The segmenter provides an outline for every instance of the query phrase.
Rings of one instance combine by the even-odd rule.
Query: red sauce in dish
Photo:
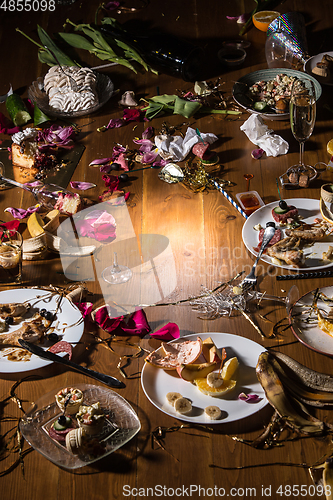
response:
[[[261,206],[259,201],[256,195],[251,193],[252,194],[244,194],[239,197],[241,198],[239,198],[243,205],[246,215],[250,215],[251,214]]]

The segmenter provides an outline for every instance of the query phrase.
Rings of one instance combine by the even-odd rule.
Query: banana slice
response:
[[[206,407],[204,411],[207,416],[212,420],[218,420],[221,418],[222,414],[222,413],[219,407],[212,405],[207,407]]]
[[[181,397],[177,399],[176,398],[174,405],[175,410],[179,413],[182,414],[187,414],[191,412],[192,410],[192,406],[191,401],[186,398],[182,397]]]
[[[180,393],[176,392],[168,392],[166,396],[167,402],[172,406],[174,406],[177,399],[182,398],[182,395]]]
[[[210,387],[215,388],[222,386],[223,382],[223,380],[220,372],[212,372],[207,375],[207,383]]]

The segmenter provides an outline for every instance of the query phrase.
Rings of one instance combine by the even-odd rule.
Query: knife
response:
[[[18,339],[19,344],[25,349],[34,354],[44,359],[63,364],[76,370],[105,384],[110,387],[116,387],[118,388],[125,387],[124,383],[113,377],[108,375],[97,372],[85,367],[75,363],[67,359],[44,349],[39,346],[26,341],[22,339]]]

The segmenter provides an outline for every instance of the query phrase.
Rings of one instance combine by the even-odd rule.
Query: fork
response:
[[[273,237],[275,233],[275,222],[267,222],[260,250],[254,263],[250,273],[246,276],[239,286],[241,287],[243,292],[251,288],[257,283],[257,279],[255,273],[256,267],[264,251]]]

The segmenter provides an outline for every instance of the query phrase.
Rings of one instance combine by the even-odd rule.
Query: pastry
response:
[[[102,431],[104,423],[105,415],[98,401],[90,406],[81,406],[77,412],[76,416],[79,426],[83,428],[87,435],[94,435],[98,434]]]
[[[82,391],[76,388],[69,387],[71,388],[65,388],[59,391],[55,396],[57,404],[61,410],[69,415],[75,414],[79,409],[83,402],[83,395]]]

